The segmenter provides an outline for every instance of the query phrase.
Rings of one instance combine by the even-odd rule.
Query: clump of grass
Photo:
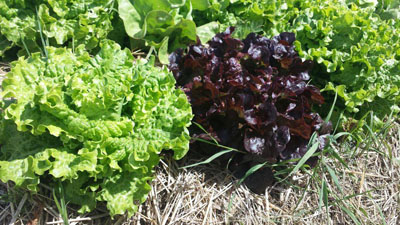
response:
[[[68,214],[65,199],[64,188],[60,181],[57,186],[53,190],[53,198],[55,203],[58,210],[61,215],[64,225],[69,225]],[[60,201],[58,200],[57,195],[58,195],[60,199]],[[57,194],[56,193],[57,191]]]

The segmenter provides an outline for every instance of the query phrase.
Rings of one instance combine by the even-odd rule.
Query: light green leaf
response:
[[[208,9],[210,6],[209,0],[190,0],[191,3],[193,8],[194,9],[202,11]]]
[[[34,169],[33,164],[35,163],[35,159],[31,156],[24,159],[20,159],[11,161],[0,161],[0,177],[1,181],[5,182],[12,181],[18,186],[23,186],[27,187],[30,191],[37,191],[37,184],[39,184],[39,179],[34,173]]]
[[[162,27],[166,27],[173,26],[174,24],[173,17],[168,13],[164,11],[158,10],[153,10],[149,12],[148,12],[145,19],[146,20],[147,30],[149,33],[153,33],[158,32],[161,30],[165,30],[166,29]]]
[[[153,178],[150,176],[143,175],[136,173],[124,173],[120,175],[115,175],[105,180],[104,184],[101,184],[102,190],[98,199],[107,202],[107,207],[111,215],[122,214],[128,211],[128,215],[131,216],[137,211],[138,205],[146,200],[146,195],[151,189],[148,183]]]
[[[119,14],[120,18],[124,21],[125,30],[127,34],[131,37],[136,38],[143,38],[146,34],[146,27],[145,22],[144,22],[142,17],[134,6],[132,1],[128,0],[119,0],[118,9]]]
[[[171,8],[178,8],[184,6],[186,2],[186,0],[169,0],[167,1],[171,4]]]
[[[169,38],[167,37],[165,37],[161,43],[161,46],[158,52],[158,56],[159,60],[162,64],[169,64],[168,53],[168,42]]]
[[[203,43],[207,43],[207,41],[211,39],[216,34],[220,32],[220,25],[219,23],[214,21],[215,22],[212,22],[208,23],[196,28],[197,35],[199,36],[201,42]]]

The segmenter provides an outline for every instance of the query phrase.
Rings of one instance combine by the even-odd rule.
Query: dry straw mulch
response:
[[[350,209],[361,224],[388,224],[397,225],[400,221],[400,182],[400,125],[396,125],[386,139],[388,145],[384,145],[379,151],[386,152],[391,148],[393,158],[389,159],[374,151],[367,151],[358,156],[347,158],[349,168],[342,168],[335,160],[325,159],[331,168],[341,168],[336,170],[343,193],[338,190],[328,173],[319,173],[313,176],[300,172],[291,178],[290,184],[277,184],[267,189],[265,195],[258,195],[251,192],[243,185],[237,185],[238,180],[232,177],[230,173],[214,163],[207,164],[187,169],[179,169],[182,165],[187,165],[200,161],[194,158],[192,154],[184,160],[179,162],[174,161],[167,157],[162,161],[156,171],[156,177],[152,183],[152,190],[149,194],[147,201],[141,205],[137,214],[130,218],[122,216],[113,220],[108,217],[104,206],[100,206],[97,211],[86,215],[75,214],[73,205],[69,208],[70,216],[70,224],[196,224],[354,224],[354,222],[344,210],[333,203],[342,200],[344,206]],[[13,193],[14,201],[10,203],[3,201],[0,205],[0,218],[1,224],[8,224],[12,219],[18,224],[62,224],[60,217],[52,200],[50,191],[46,191],[46,187],[42,186],[45,191],[42,195],[31,196],[21,191],[17,192],[10,186],[3,184],[2,194]],[[319,208],[319,191],[320,183],[315,177],[328,180],[327,185],[332,192],[328,199],[330,205],[327,212],[325,207]],[[337,148],[339,153],[345,149]],[[306,192],[303,190],[309,184]]]
[[[290,181],[291,185],[277,184],[267,189],[265,195],[258,195],[251,192],[243,185],[237,186],[237,180],[232,177],[230,173],[213,164],[204,165],[189,169],[179,170],[179,166],[194,163],[199,160],[191,160],[179,164],[169,160],[163,162],[157,171],[157,176],[153,183],[153,189],[147,202],[141,206],[140,211],[136,216],[130,219],[128,224],[281,224],[354,224],[353,220],[339,206],[332,204],[344,197],[343,204],[346,208],[354,207],[354,215],[361,224],[400,224],[400,161],[400,126],[396,125],[392,130],[386,140],[389,145],[381,146],[380,151],[388,153],[390,148],[392,152],[392,160],[374,151],[367,151],[348,160],[348,168],[342,168],[337,161],[325,159],[331,168],[336,168],[336,174],[339,180],[343,194],[336,187],[328,172],[316,174],[317,178],[324,178],[328,181],[327,185],[332,192],[328,199],[330,205],[327,212],[325,207],[319,208],[319,191],[320,183],[310,175],[298,172]],[[309,188],[304,193],[305,187],[309,182]],[[337,148],[339,153],[345,149]]]

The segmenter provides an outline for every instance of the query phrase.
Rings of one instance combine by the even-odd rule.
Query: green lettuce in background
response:
[[[353,3],[360,7],[365,8],[369,8],[379,15],[381,19],[387,20],[392,19],[400,19],[400,1],[396,0],[346,0],[347,3]]]
[[[219,24],[211,21],[198,28],[192,18],[192,12],[195,11],[203,12],[210,7],[208,0],[119,0],[118,12],[120,17],[123,21],[126,33],[132,38],[131,44],[131,48],[146,48],[153,47],[158,50],[158,57],[161,63],[168,64],[168,53],[173,51],[181,47],[185,47],[191,43],[195,43],[198,35],[201,40],[208,40],[219,31]]]
[[[83,43],[88,50],[97,47],[100,40],[106,38],[109,32],[113,29],[112,24],[112,19],[115,15],[115,9],[116,5],[115,0],[65,0],[61,1],[55,0],[37,0],[33,1],[23,0],[0,0],[0,59],[5,53],[5,52],[14,46],[17,46],[21,49],[18,55],[26,55],[33,52],[44,51],[44,46],[59,46],[66,45],[73,47]]]
[[[15,46],[19,56],[26,56],[32,53],[41,51],[42,55],[46,55],[44,46],[67,46],[71,48],[83,44],[87,50],[97,49],[99,41],[103,39],[108,38],[132,49],[139,49],[147,51],[152,47],[157,50],[159,61],[164,64],[168,64],[168,53],[180,47],[184,47],[188,44],[196,42],[198,36],[202,41],[206,41],[220,31],[218,22],[210,22],[200,27],[196,26],[192,18],[192,13],[207,10],[210,6],[208,0],[100,0],[66,0],[62,1],[48,0],[29,1],[25,0],[16,1],[6,0],[0,0],[0,58],[5,56],[7,52]],[[130,46],[126,41],[131,38]]]
[[[375,114],[374,120],[379,123],[384,117],[392,112],[396,113],[400,112],[400,26],[398,1],[390,0],[379,1],[371,0],[335,0],[331,1],[315,0],[292,0],[288,1],[272,0],[228,0],[222,1],[210,0],[210,6],[205,13],[194,13],[193,18],[197,25],[201,25],[214,20],[219,21],[224,26],[237,26],[236,36],[242,38],[252,31],[271,37],[283,32],[294,32],[296,36],[296,48],[303,59],[310,59],[316,62],[312,74],[312,83],[325,90],[324,95],[328,102],[333,102],[334,92],[337,92],[339,98],[335,110],[336,118],[343,110],[345,123],[361,119],[372,109]],[[327,105],[322,111],[328,111],[331,106]]]
[[[152,61],[148,62],[144,60],[135,61],[128,49],[121,50],[120,46],[109,40],[100,42],[101,51],[92,58],[82,45],[76,48],[74,54],[70,49],[47,47],[48,57],[42,57],[39,52],[26,59],[22,57],[17,61],[12,63],[12,69],[3,82],[0,130],[0,178],[3,182],[12,181],[17,185],[36,191],[40,182],[54,185],[60,182],[65,188],[66,201],[81,205],[80,213],[87,212],[95,208],[98,201],[105,201],[111,215],[136,212],[138,204],[145,200],[150,188],[149,182],[153,179],[153,167],[159,163],[161,149],[173,149],[175,159],[181,159],[188,150],[190,137],[187,129],[192,117],[191,108],[184,93],[180,90],[175,89],[175,81],[172,74],[165,68],[155,68]]]

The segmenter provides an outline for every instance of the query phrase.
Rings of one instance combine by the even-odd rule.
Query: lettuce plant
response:
[[[293,33],[283,33],[271,39],[251,33],[243,40],[230,37],[234,29],[230,27],[223,33],[218,34],[209,41],[207,47],[199,42],[185,50],[179,50],[170,55],[170,63],[169,67],[173,72],[178,84],[186,93],[192,105],[194,115],[194,121],[198,123],[211,135],[222,144],[250,154],[255,162],[268,162],[272,163],[302,157],[307,151],[307,145],[314,131],[320,134],[320,149],[325,147],[327,134],[330,130],[330,125],[325,123],[318,114],[313,112],[312,105],[320,105],[325,102],[318,88],[308,84],[310,70],[313,64],[311,60],[302,61],[295,50],[293,44],[295,37]],[[194,135],[205,137],[203,131],[194,129]]]
[[[155,68],[151,62],[135,61],[128,49],[121,50],[119,46],[110,40],[100,42],[101,51],[92,58],[82,45],[77,47],[74,54],[70,49],[48,47],[48,57],[44,58],[37,52],[27,59],[21,58],[12,64],[12,69],[3,82],[1,114],[0,133],[0,178],[3,182],[12,181],[17,185],[36,191],[40,182],[44,182],[50,185],[60,182],[65,188],[66,200],[81,206],[80,213],[92,210],[98,201],[105,201],[111,215],[135,212],[138,204],[144,201],[149,190],[154,166],[158,164],[160,158],[159,154],[164,148],[173,150],[175,159],[181,159],[188,151],[189,137],[187,128],[192,118],[191,109],[185,94],[180,90],[175,89],[175,81],[173,75],[164,68]]]
[[[0,0],[0,58],[9,49],[14,46],[18,46],[22,50],[18,53],[22,55],[43,50],[45,45],[57,46],[68,45],[72,47],[83,43],[88,50],[97,47],[100,40],[106,38],[109,32],[113,29],[111,21],[115,14],[113,8],[115,7],[114,0],[70,0],[66,1],[46,0],[37,0],[33,1],[23,0],[16,1],[10,0]]]
[[[323,94],[329,102],[333,102],[334,91],[339,95],[334,115],[338,116],[343,111],[346,119],[362,119],[365,114],[371,110],[375,112],[377,122],[392,111],[399,112],[400,96],[400,38],[400,26],[398,1],[386,0],[382,1],[366,0],[335,0],[331,1],[313,0],[274,1],[270,0],[264,1],[259,0],[253,1],[244,0],[226,1],[220,1],[210,0],[211,7],[204,13],[194,14],[194,20],[198,25],[216,20],[228,27],[232,25],[239,27],[236,35],[242,38],[250,32],[255,32],[268,36],[273,36],[285,31],[295,32],[297,40],[294,44],[302,59],[313,60],[316,64],[311,74],[311,82],[324,90]],[[328,106],[319,112],[329,111]]]
[[[198,35],[202,38],[211,38],[215,33],[213,30],[216,24],[212,22],[201,27],[197,27],[192,18],[192,11],[205,11],[209,6],[208,0],[179,0],[175,1],[165,0],[119,0],[119,17],[123,20],[126,32],[132,39],[132,48],[145,48],[154,47],[158,49],[159,58],[161,63],[168,64],[168,53],[180,47],[184,47],[188,44],[195,43]]]

